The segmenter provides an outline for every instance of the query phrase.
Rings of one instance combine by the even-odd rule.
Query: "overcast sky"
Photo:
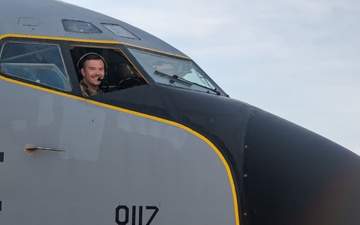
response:
[[[360,0],[234,0],[183,0],[179,1],[155,0],[124,1],[120,0],[65,0],[69,2],[111,16],[140,28],[164,40],[189,56],[233,98],[243,101],[284,118],[319,134],[355,152],[360,153]]]

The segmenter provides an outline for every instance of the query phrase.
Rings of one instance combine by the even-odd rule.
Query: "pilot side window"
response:
[[[143,77],[139,70],[132,64],[121,50],[117,49],[94,47],[75,46],[71,46],[70,51],[74,63],[74,67],[77,69],[79,82],[82,86],[84,84],[87,86],[96,84],[101,92],[97,91],[88,94],[83,92],[82,95],[84,97],[90,97],[99,93],[108,93],[130,88],[141,86],[147,84],[147,80]],[[103,78],[98,74],[93,75],[97,80],[95,83],[89,82],[92,78],[90,74],[85,73],[87,63],[84,63],[90,58],[94,58],[89,56],[96,56],[95,58],[102,60],[104,64],[104,68],[105,72]],[[86,76],[91,78],[86,78]],[[100,83],[97,81],[101,81]]]
[[[54,44],[35,43],[15,42],[9,42],[4,44],[0,53],[0,67],[6,74],[40,84],[53,88],[65,91],[71,91],[71,87],[69,78],[67,75],[62,57],[60,51],[59,46]]]

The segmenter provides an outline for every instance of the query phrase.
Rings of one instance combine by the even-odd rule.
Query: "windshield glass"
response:
[[[136,58],[149,75],[158,83],[188,88],[194,90],[217,94],[220,95],[222,94],[225,95],[217,85],[191,60],[181,58],[173,57],[167,55],[140,50],[131,48],[130,51]]]

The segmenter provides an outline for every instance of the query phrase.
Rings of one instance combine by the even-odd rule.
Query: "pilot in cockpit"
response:
[[[102,56],[94,52],[89,52],[81,57],[78,62],[77,66],[82,76],[82,78],[80,82],[80,86],[82,94],[85,97],[93,96],[99,94],[103,93],[99,87],[99,86],[104,78],[107,68],[106,62]]]

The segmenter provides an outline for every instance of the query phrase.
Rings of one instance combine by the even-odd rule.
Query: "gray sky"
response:
[[[233,98],[246,102],[277,115],[315,132],[355,152],[360,153],[360,0],[275,0],[271,1],[259,0],[184,0],[180,1],[154,0],[123,1],[119,0],[66,0],[67,2],[100,12],[131,24],[157,36],[180,50],[189,56]]]

